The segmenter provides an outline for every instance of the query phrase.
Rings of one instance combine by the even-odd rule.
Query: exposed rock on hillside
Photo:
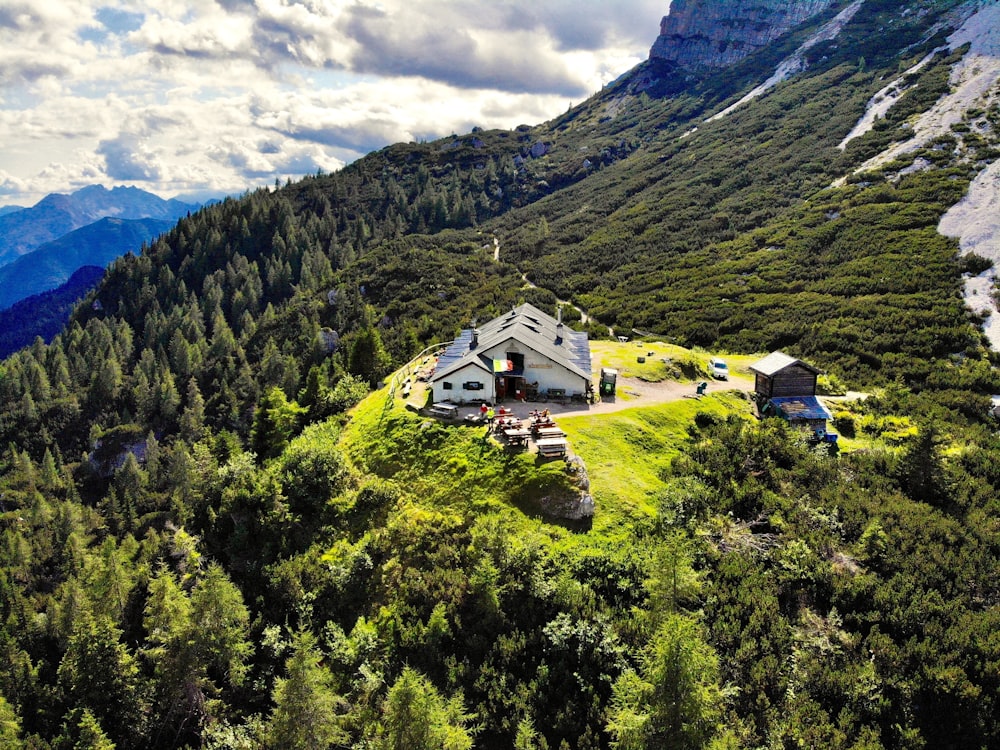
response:
[[[997,266],[1000,262],[1000,160],[981,172],[972,184],[966,198],[946,213],[939,224],[939,231],[944,235],[959,237],[962,253],[974,253],[992,260],[995,266],[967,280],[964,295],[969,306],[976,312],[986,312],[989,316],[982,327],[993,348],[1000,351],[1000,311],[992,294],[997,277]]]
[[[948,134],[953,126],[962,121],[970,110],[987,110],[1000,98],[1000,5],[974,0],[963,5],[958,15],[964,18],[963,24],[948,38],[948,48],[955,51],[968,43],[969,50],[953,70],[951,78],[952,91],[919,117],[912,125],[913,134],[910,139],[897,144],[865,163],[857,171],[861,172],[875,168],[923,146],[938,137]],[[852,130],[852,137],[862,134],[866,129],[860,126]],[[878,106],[878,94],[868,108]],[[903,85],[898,80],[890,85]],[[866,115],[862,122],[873,119]]]
[[[741,106],[765,93],[779,83],[806,67],[806,52],[820,42],[832,40],[840,33],[844,26],[852,19],[864,0],[855,0],[832,20],[827,23],[801,45],[795,53],[781,62],[769,78],[749,92],[738,101],[710,118],[709,121],[722,118]]]
[[[673,0],[668,15],[662,19],[660,34],[650,50],[650,57],[671,61],[686,67],[724,67],[738,61],[765,46],[793,28],[834,5],[835,0],[808,0],[792,3],[769,0],[738,0],[734,2],[712,2],[708,0]]]

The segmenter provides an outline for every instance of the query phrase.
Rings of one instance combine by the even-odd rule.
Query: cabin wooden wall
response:
[[[769,377],[756,373],[755,389],[758,395],[767,398],[797,396],[812,396],[816,394],[816,388],[817,374],[802,365],[791,365]]]

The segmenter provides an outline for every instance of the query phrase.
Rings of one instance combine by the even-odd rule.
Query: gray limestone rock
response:
[[[662,19],[660,33],[650,50],[650,58],[667,60],[688,68],[721,68],[732,64],[760,49],[805,21],[835,5],[837,0],[805,0],[798,2],[780,2],[773,0],[673,0],[668,15]]]

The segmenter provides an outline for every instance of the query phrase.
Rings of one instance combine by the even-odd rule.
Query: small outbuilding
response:
[[[836,442],[836,435],[827,432],[827,422],[833,418],[829,411],[816,395],[819,369],[779,351],[772,353],[748,368],[755,374],[755,399],[761,416],[778,416],[793,426],[807,429],[818,439]]]
[[[749,367],[750,371],[755,374],[755,394],[759,405],[770,399],[795,396],[815,396],[817,389],[817,379],[821,371],[811,365],[777,350]]]
[[[794,427],[805,428],[818,437],[823,439],[827,434],[827,422],[832,419],[832,415],[816,396],[799,396],[795,397],[776,397],[768,400],[761,409],[762,416],[774,415],[782,418]]]

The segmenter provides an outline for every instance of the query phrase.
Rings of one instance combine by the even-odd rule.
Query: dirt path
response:
[[[552,414],[571,415],[592,415],[615,412],[627,409],[667,403],[687,398],[696,399],[697,382],[681,382],[669,380],[658,382],[649,382],[636,378],[619,377],[617,383],[617,395],[608,399],[603,399],[594,404],[545,404]],[[750,393],[753,389],[753,381],[748,378],[734,376],[728,381],[707,380],[707,393],[712,393],[736,390]]]
[[[582,323],[587,326],[591,321],[600,323],[594,319],[582,308],[567,300],[556,298],[557,305],[572,307],[580,314]],[[538,288],[537,285],[530,281],[525,273],[521,273],[521,277],[524,284],[531,288]],[[616,336],[613,328],[608,325],[607,330],[612,339]]]
[[[623,410],[672,402],[687,398],[696,399],[697,382],[680,382],[671,380],[656,382],[650,382],[639,379],[619,376],[617,383],[617,395],[608,399],[603,399],[594,404],[543,402],[530,402],[526,403],[504,402],[504,406],[512,410],[515,416],[525,419],[532,410],[548,409],[551,414],[570,416],[606,414]],[[753,380],[732,375],[729,381],[708,380],[707,394],[736,390],[748,393],[753,391]],[[459,417],[478,414],[478,404],[459,407]]]

